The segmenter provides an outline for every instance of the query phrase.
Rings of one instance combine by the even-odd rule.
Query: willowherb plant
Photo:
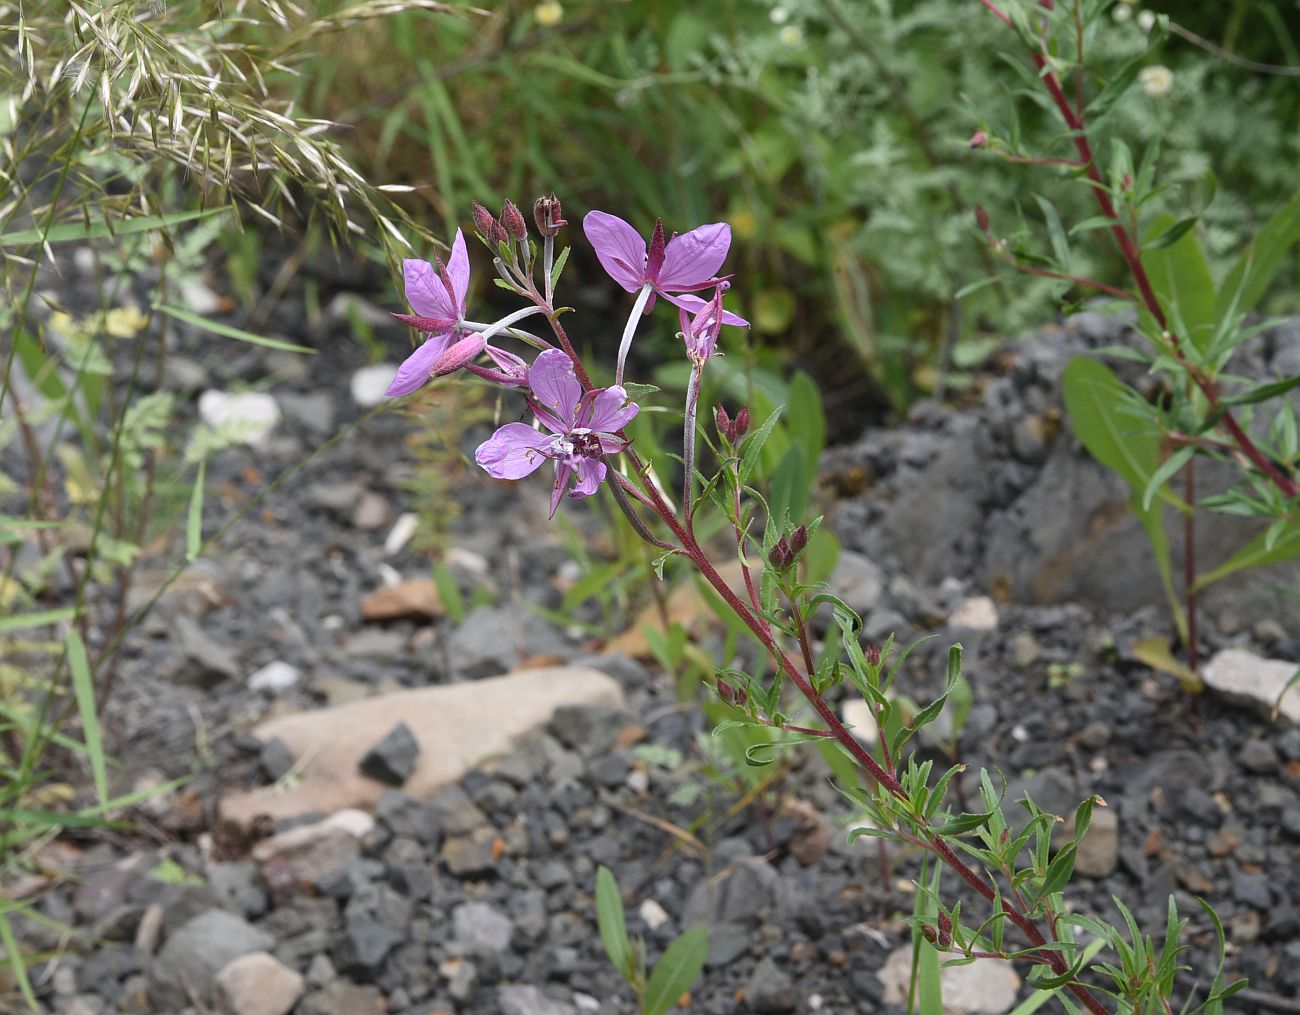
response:
[[[905,751],[913,736],[940,714],[961,677],[961,648],[950,648],[945,693],[918,709],[903,708],[892,686],[908,651],[862,644],[862,619],[822,586],[802,580],[800,563],[820,522],[774,516],[754,481],[756,463],[781,413],[753,420],[746,408],[713,408],[713,436],[696,411],[703,375],[716,355],[720,328],[744,323],[723,308],[730,278],[719,274],[729,247],[729,228],[717,222],[668,239],[657,221],[648,244],[628,222],[595,210],[584,219],[584,230],[607,274],[635,297],[618,349],[613,385],[599,386],[575,349],[554,296],[569,250],[556,251],[560,206],[552,196],[536,204],[540,250],[517,208],[508,202],[499,218],[476,205],[474,225],[493,257],[498,283],[525,304],[491,324],[471,321],[464,301],[470,270],[463,237],[458,231],[449,262],[405,262],[406,299],[416,314],[400,316],[425,337],[394,380],[393,394],[411,391],[429,379],[465,370],[520,397],[533,421],[506,423],[479,447],[475,459],[490,476],[522,480],[550,462],[554,469],[550,507],[606,489],[636,533],[659,550],[658,571],[671,556],[686,559],[776,663],[770,684],[740,669],[720,669],[713,688],[734,715],[718,728],[751,727],[773,735],[776,749],[800,743],[830,743],[856,766],[860,781],[840,788],[865,815],[859,834],[905,843],[948,867],[985,910],[973,919],[961,902],[945,906],[926,879],[929,903],[915,918],[920,945],[955,963],[990,957],[1023,959],[1033,966],[1032,983],[1060,996],[1067,1010],[1138,1012],[1169,1010],[1184,923],[1173,910],[1162,946],[1142,936],[1128,915],[1122,929],[1067,911],[1063,897],[1097,797],[1082,802],[1074,816],[1073,837],[1057,849],[1051,842],[1056,819],[1025,800],[1027,823],[1008,819],[996,777],[980,772],[980,810],[962,813],[949,802],[948,791],[964,766],[956,763],[936,778],[932,763]],[[679,308],[683,352],[692,367],[683,412],[680,497],[642,457],[624,428],[656,390],[625,379],[628,350],[653,300],[661,297]],[[607,951],[646,1005],[646,963],[618,931],[621,911],[608,878],[597,887]],[[827,694],[844,684],[868,702],[878,745],[868,748],[840,719]],[[701,512],[716,512],[740,570],[735,586],[724,578],[712,548],[696,534]],[[1216,979],[1194,1011],[1214,1011],[1232,989]],[[821,609],[833,615],[832,631],[818,647],[810,634],[813,615]],[[492,343],[507,338],[537,353],[531,360]],[[542,317],[550,334],[524,331],[519,322]],[[696,453],[701,438],[711,453],[706,463]]]
[[[1044,142],[1042,151],[1027,146],[1012,110],[997,127],[985,121],[970,144],[1009,161],[1053,167],[1087,186],[1100,213],[1067,229],[1052,203],[1039,196],[1052,254],[1045,256],[999,235],[983,209],[976,221],[995,256],[1032,275],[1058,280],[1064,289],[1090,290],[1135,306],[1146,347],[1102,350],[1138,362],[1164,381],[1165,395],[1149,400],[1099,361],[1079,357],[1068,366],[1061,382],[1074,429],[1090,452],[1130,484],[1133,508],[1150,539],[1186,656],[1185,666],[1174,659],[1166,646],[1152,654],[1151,663],[1176,673],[1190,690],[1198,689],[1197,599],[1209,585],[1231,574],[1300,556],[1300,425],[1290,393],[1300,384],[1300,375],[1251,381],[1233,376],[1229,365],[1241,345],[1269,327],[1249,320],[1300,238],[1300,192],[1264,224],[1220,280],[1214,279],[1197,231],[1216,189],[1210,176],[1201,208],[1179,217],[1167,211],[1169,186],[1158,177],[1163,153],[1159,137],[1147,141],[1141,153],[1107,129],[1117,102],[1135,86],[1158,98],[1171,86],[1170,71],[1155,61],[1169,26],[1167,17],[1148,14],[1147,44],[1110,79],[1099,81],[1089,62],[1096,25],[1112,5],[1088,0],[997,3],[980,0],[984,7],[1018,35],[1033,67],[1024,71],[1036,94],[1064,125],[1067,133]],[[1259,533],[1208,574],[1198,573],[1195,516],[1200,509],[1259,519]],[[1095,230],[1114,242],[1130,278],[1128,287],[1109,285],[1075,273],[1071,237]],[[1206,495],[1197,485],[1196,463],[1207,458],[1231,464],[1238,478],[1229,488]],[[1183,517],[1183,553],[1180,596],[1164,520],[1169,508]]]

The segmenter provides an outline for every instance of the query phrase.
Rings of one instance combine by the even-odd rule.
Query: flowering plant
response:
[[[762,728],[778,748],[805,742],[829,743],[857,767],[858,782],[840,787],[865,816],[856,834],[905,843],[955,871],[967,892],[984,901],[988,914],[974,926],[965,922],[961,901],[945,906],[930,881],[921,887],[929,902],[914,917],[918,945],[958,963],[991,956],[1027,960],[1042,991],[1067,994],[1066,1009],[1107,1012],[1106,996],[1122,1011],[1147,1010],[1152,998],[1170,996],[1185,921],[1172,912],[1163,950],[1145,938],[1068,911],[1062,897],[1097,798],[1084,801],[1073,815],[1073,836],[1062,846],[1052,842],[1055,819],[1025,800],[1029,823],[1006,818],[994,777],[980,773],[980,808],[973,813],[952,809],[946,795],[962,764],[932,780],[932,764],[905,750],[916,733],[938,716],[961,675],[961,647],[949,651],[945,691],[925,707],[907,709],[890,688],[908,651],[862,643],[862,620],[846,603],[801,575],[802,560],[821,518],[802,523],[773,511],[754,483],[758,458],[782,411],[752,420],[748,407],[714,407],[712,438],[696,414],[702,378],[715,356],[720,328],[745,322],[723,307],[729,279],[718,274],[728,252],[729,230],[718,223],[666,240],[657,222],[649,245],[624,221],[602,212],[590,212],[583,225],[604,269],[624,290],[636,294],[618,349],[614,385],[599,386],[574,348],[553,295],[569,253],[554,248],[563,221],[558,200],[550,195],[534,205],[540,253],[518,209],[508,202],[499,217],[475,205],[474,224],[491,253],[499,284],[526,304],[490,325],[466,321],[464,299],[468,269],[459,232],[448,266],[407,263],[407,299],[421,316],[404,319],[431,336],[402,366],[394,392],[413,390],[411,383],[464,368],[519,393],[534,422],[507,422],[477,449],[476,460],[492,477],[516,480],[553,461],[552,515],[564,497],[585,498],[605,487],[638,536],[662,550],[656,569],[670,556],[684,557],[775,662],[776,677],[769,683],[734,667],[719,671],[712,686],[733,717],[721,725]],[[677,306],[690,377],[683,414],[680,499],[640,454],[624,428],[641,411],[624,381],[628,349],[656,295]],[[706,504],[716,507],[727,523],[740,579],[732,586],[696,530],[696,513]],[[874,748],[845,725],[829,699],[845,684],[866,698],[875,727]],[[608,900],[601,918],[607,946],[634,988],[645,990],[645,978],[623,959],[633,953],[608,929],[621,923]],[[530,363],[487,342],[502,333],[539,352]],[[822,645],[812,640],[812,617],[828,611],[834,621]],[[1098,937],[1118,958],[1115,963],[1095,962],[1085,937]],[[515,325],[530,315],[544,318],[550,337],[521,330]],[[1201,1008],[1212,1009],[1229,989],[1216,977]],[[695,452],[702,436],[712,452],[711,464],[701,469]],[[690,291],[711,291],[707,300]]]

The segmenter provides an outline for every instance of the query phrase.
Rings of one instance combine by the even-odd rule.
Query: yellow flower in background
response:
[[[800,45],[803,40],[803,34],[800,28],[794,25],[787,25],[780,30],[779,35],[780,41],[785,45],[789,47],[795,47]]]
[[[1173,74],[1170,69],[1162,65],[1153,65],[1144,68],[1139,72],[1138,79],[1145,94],[1151,98],[1161,98],[1167,96],[1173,87]]]
[[[535,7],[534,16],[538,25],[542,27],[552,27],[560,23],[564,13],[562,4],[553,0],[539,4]]]

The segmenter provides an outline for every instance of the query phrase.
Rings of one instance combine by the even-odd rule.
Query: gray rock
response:
[[[249,953],[268,950],[274,942],[267,934],[231,913],[213,909],[192,918],[169,936],[148,973],[148,995],[158,1010],[178,1011],[188,1004],[191,990],[201,1001],[210,1001],[215,976],[232,960]]]
[[[207,868],[206,877],[209,885],[226,906],[240,913],[247,918],[256,918],[266,911],[267,899],[260,882],[260,874],[257,864],[249,861],[214,863]]]
[[[615,747],[622,729],[631,721],[629,715],[623,710],[605,706],[581,705],[567,705],[557,708],[552,719],[550,729],[558,740],[585,758],[604,756]]]
[[[885,577],[882,571],[870,558],[851,550],[842,550],[828,581],[831,591],[838,596],[861,617],[866,617],[879,604],[885,585]]]
[[[258,763],[263,774],[270,782],[276,782],[283,778],[294,768],[295,760],[292,753],[280,738],[276,737],[271,739],[264,744],[259,752]]]
[[[234,680],[239,678],[241,671],[236,655],[209,636],[190,617],[180,616],[176,621],[177,644],[183,658],[174,675],[179,682],[197,685],[203,687],[212,687],[224,680]]]
[[[477,967],[467,959],[455,959],[450,969],[450,974],[448,978],[448,992],[452,999],[462,1004],[470,999],[473,995],[477,980]]]
[[[759,858],[746,858],[737,862],[720,877],[702,881],[692,890],[683,912],[682,923],[685,927],[705,922],[712,925],[727,924],[744,924],[756,921],[775,899],[779,884],[779,875],[767,862]]]
[[[355,528],[365,531],[373,531],[383,528],[389,523],[391,516],[391,510],[387,501],[379,495],[367,490],[358,500],[352,512],[351,523]]]
[[[343,980],[337,980],[324,988],[309,995],[301,1001],[295,1015],[381,1015],[388,1010],[377,990],[373,987],[363,986]]]
[[[431,808],[442,831],[448,835],[464,835],[482,828],[488,824],[487,817],[468,796],[460,785],[451,785],[439,792],[430,803]]]
[[[1283,830],[1293,838],[1300,839],[1300,806],[1295,806],[1284,809],[1280,817],[1280,825]]]
[[[473,878],[496,872],[497,862],[493,854],[493,847],[496,834],[492,828],[482,828],[468,835],[452,836],[446,839],[442,847],[440,854],[449,871],[455,876],[461,878]]]
[[[402,935],[396,930],[370,917],[348,919],[341,938],[333,951],[333,960],[336,967],[342,972],[364,979],[372,978],[379,973],[389,952],[403,940]]]
[[[487,904],[479,902],[467,902],[456,907],[452,913],[453,932],[454,940],[468,953],[489,952],[505,952],[509,948],[513,935],[513,924],[509,917]]]
[[[217,975],[214,981],[216,1006],[221,1015],[287,1015],[304,992],[305,982],[302,976],[265,952],[251,952],[228,963]]]
[[[1266,876],[1260,874],[1248,874],[1234,868],[1231,875],[1231,891],[1235,900],[1262,912],[1267,912],[1273,903]]]
[[[764,957],[755,967],[745,987],[745,999],[748,1009],[760,1015],[783,1015],[796,1010],[797,997],[792,977],[778,967],[771,957]]]
[[[326,391],[317,391],[306,394],[286,393],[277,396],[280,405],[285,414],[309,431],[316,434],[329,434],[334,431],[335,411],[335,404],[333,395]]]
[[[1080,796],[1071,779],[1059,769],[1047,768],[1027,778],[1018,779],[1008,784],[1005,798],[1008,805],[1008,820],[1021,830],[1028,823],[1029,815],[1017,802],[1027,797],[1043,812],[1067,818],[1073,814],[1080,800]]]
[[[399,630],[384,630],[373,628],[365,628],[353,634],[348,641],[345,650],[348,656],[352,658],[372,660],[388,660],[405,654],[407,646],[407,636]]]
[[[1180,810],[1187,816],[1204,825],[1217,828],[1223,819],[1223,813],[1213,797],[1197,786],[1190,786],[1183,789],[1179,801]]]
[[[403,722],[399,722],[360,759],[359,767],[363,774],[390,785],[399,786],[407,780],[414,769],[420,750],[420,745],[408,726]]]
[[[1278,767],[1279,763],[1277,752],[1270,743],[1256,739],[1251,739],[1241,746],[1238,758],[1242,767],[1248,771],[1257,774],[1264,774],[1275,771]]]
[[[376,806],[376,818],[396,836],[404,836],[429,847],[435,847],[439,844],[443,823],[438,812],[430,804],[397,790],[390,790],[381,797]]]
[[[516,984],[501,987],[498,992],[497,999],[500,1015],[577,1015],[577,1010],[574,1006],[550,999],[537,986]]]
[[[733,924],[724,924],[710,929],[709,951],[705,964],[707,969],[725,969],[731,967],[739,958],[747,953],[754,938],[753,929]]]
[[[473,679],[504,673],[514,667],[522,658],[538,655],[558,656],[566,654],[567,647],[562,635],[547,623],[526,610],[501,606],[479,606],[469,612],[447,641],[447,653],[452,670],[461,676]]]

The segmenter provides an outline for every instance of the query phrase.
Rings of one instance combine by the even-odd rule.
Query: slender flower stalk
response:
[[[652,284],[646,283],[637,292],[636,298],[622,334],[617,356],[615,379],[615,384],[621,384],[624,377],[626,359],[638,325],[654,290]]]

